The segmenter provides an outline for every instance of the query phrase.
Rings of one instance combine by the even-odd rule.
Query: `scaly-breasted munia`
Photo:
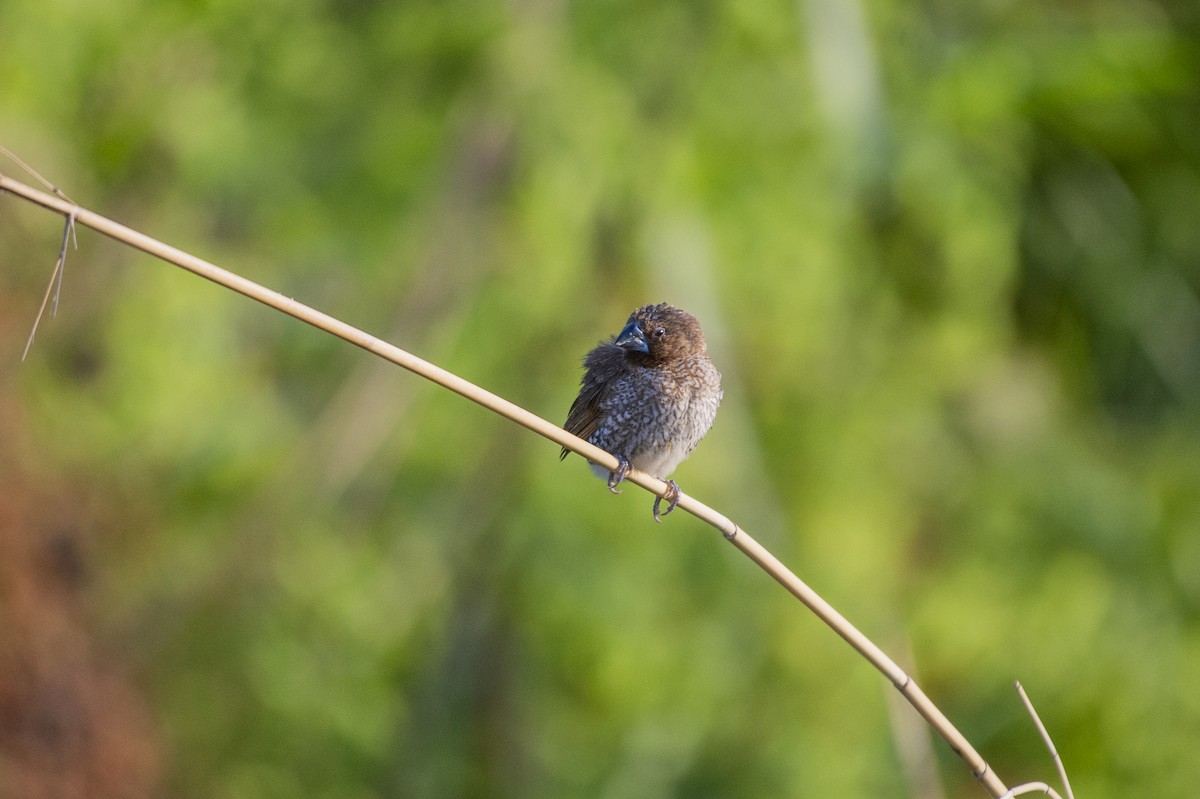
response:
[[[613,493],[632,467],[663,480],[691,453],[712,425],[722,398],[721,376],[706,353],[706,343],[698,321],[691,315],[667,303],[637,308],[617,337],[601,343],[585,357],[580,393],[570,409],[564,428],[616,456],[620,467],[613,473],[591,462],[592,470],[600,477],[607,476],[609,488]],[[653,510],[655,521],[675,509],[681,495],[676,482],[668,480],[668,510],[660,514],[660,498],[656,498]],[[564,448],[560,457],[565,458],[569,451]]]

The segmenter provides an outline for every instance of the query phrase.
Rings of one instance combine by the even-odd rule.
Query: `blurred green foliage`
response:
[[[1010,686],[1021,678],[1050,729],[1081,797],[1190,796],[1200,776],[1200,17],[1192,3],[1112,0],[1079,3],[469,2],[10,0],[0,6],[0,139],[82,204],[373,332],[559,422],[575,393],[581,355],[642,302],[668,300],[699,315],[726,383],[726,401],[713,433],[677,475],[684,489],[737,519],[872,637],[902,660],[1009,784],[1053,777],[1049,760]],[[11,198],[0,198],[0,383],[8,419],[3,466],[71,484],[91,540],[88,629],[144,694],[163,754],[162,793],[182,797],[909,796],[880,676],[709,529],[685,515],[652,525],[649,495],[632,488],[612,498],[575,457],[560,465],[556,447],[344,344],[87,232],[69,254],[60,317],[44,322],[28,363],[15,366],[57,248],[60,222]],[[936,743],[947,796],[982,795],[965,769]]]

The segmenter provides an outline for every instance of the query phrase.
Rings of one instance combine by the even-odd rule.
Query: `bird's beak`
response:
[[[622,330],[614,342],[617,346],[630,351],[634,351],[649,354],[649,348],[644,333],[636,322],[630,321]]]

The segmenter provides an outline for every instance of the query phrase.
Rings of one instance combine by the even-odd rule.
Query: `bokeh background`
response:
[[[82,204],[357,325],[558,422],[574,397],[582,355],[641,303],[668,300],[700,316],[725,379],[726,400],[712,434],[676,475],[686,490],[737,520],[907,667],[1010,785],[1054,773],[1011,684],[1021,678],[1054,736],[1080,797],[1194,796],[1200,768],[1200,10],[1186,0],[670,2],[353,2],[349,0],[8,0],[0,6],[0,139]],[[44,321],[27,362],[18,360],[58,249],[62,220],[7,195],[0,198],[0,789],[2,797],[575,797],[984,796],[971,777],[868,665],[709,528],[683,514],[653,525],[648,494],[632,488],[613,498],[575,456],[560,464],[554,445],[335,339],[83,229],[68,257],[59,317]]]

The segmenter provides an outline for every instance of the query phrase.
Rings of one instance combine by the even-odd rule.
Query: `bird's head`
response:
[[[625,350],[627,357],[651,367],[674,359],[705,353],[706,343],[698,321],[690,314],[666,303],[640,307],[631,314],[627,323],[612,343]]]

